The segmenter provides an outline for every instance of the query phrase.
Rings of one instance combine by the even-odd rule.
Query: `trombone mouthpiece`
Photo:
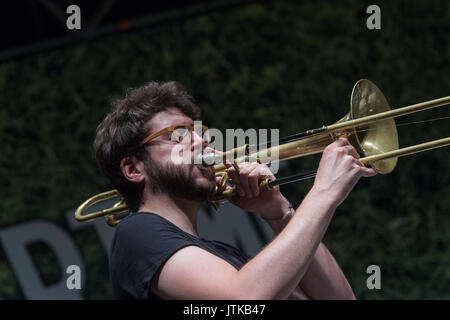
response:
[[[196,163],[200,164],[207,166],[212,166],[222,162],[222,157],[220,154],[214,153],[207,153],[203,154],[199,154],[196,158],[195,164]]]

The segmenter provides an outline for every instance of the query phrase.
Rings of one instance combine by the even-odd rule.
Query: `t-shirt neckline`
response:
[[[211,241],[209,240],[201,237],[197,237],[185,231],[179,227],[175,224],[164,217],[156,213],[149,211],[140,211],[133,213],[133,215],[140,214],[150,214],[158,217],[162,219],[166,222],[173,226],[180,231],[189,236],[195,239],[200,240],[207,241]]]

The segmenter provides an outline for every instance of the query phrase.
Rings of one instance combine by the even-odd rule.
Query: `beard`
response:
[[[152,193],[157,194],[167,194],[171,196],[199,202],[206,201],[208,200],[214,190],[216,183],[215,185],[214,179],[205,178],[203,182],[197,181],[194,177],[194,172],[197,165],[191,164],[176,165],[169,161],[165,163],[159,163],[156,161],[149,155],[147,160],[144,162],[146,174],[150,181],[149,186]],[[209,170],[211,177],[214,177],[214,171],[213,167],[202,167],[201,172]],[[210,181],[204,181],[208,179]]]

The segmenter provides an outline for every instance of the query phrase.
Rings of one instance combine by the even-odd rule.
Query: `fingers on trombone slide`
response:
[[[236,173],[239,174],[240,172],[239,166],[238,166],[234,160],[232,161],[228,160],[230,159],[225,158],[224,161],[224,163],[227,167],[226,171],[232,167],[234,168]]]

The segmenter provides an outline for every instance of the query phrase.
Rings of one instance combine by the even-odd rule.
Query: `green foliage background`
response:
[[[91,146],[95,129],[110,108],[110,101],[123,95],[125,90],[152,80],[179,80],[195,96],[203,111],[204,122],[214,128],[279,128],[281,136],[335,122],[348,112],[351,89],[359,78],[368,78],[376,83],[394,108],[448,95],[450,87],[449,39],[450,23],[450,7],[448,1],[378,1],[382,14],[382,30],[366,29],[368,1],[274,1],[235,8],[100,39],[72,47],[0,64],[0,136],[1,146],[0,169],[0,228],[35,219],[48,219],[67,229],[63,214],[76,207],[89,196],[110,188],[109,182],[99,174],[91,154]],[[393,174],[361,180],[346,201],[338,208],[324,240],[340,264],[359,299],[450,299],[450,189],[449,185],[450,153],[448,148],[402,158]],[[88,286],[84,292],[85,298],[100,299],[112,297],[107,271],[107,261],[93,229],[71,232],[83,255],[88,272]],[[399,127],[400,145],[404,146],[448,136],[449,120]],[[0,297],[6,299],[23,298],[23,294],[4,253],[0,247]],[[47,282],[56,281],[61,275],[52,255],[43,248],[36,247],[35,260]],[[382,272],[382,289],[370,291],[366,287],[366,267],[372,264],[380,265]],[[313,169],[317,164],[318,156],[291,161],[279,175]],[[283,191],[293,203],[299,204],[313,182],[284,186]],[[448,107],[402,118],[397,122],[411,122],[448,115]]]

